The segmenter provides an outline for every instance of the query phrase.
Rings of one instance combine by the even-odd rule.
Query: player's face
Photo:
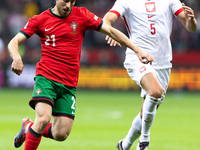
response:
[[[59,15],[63,17],[68,15],[70,12],[75,3],[76,0],[56,0],[56,4]]]

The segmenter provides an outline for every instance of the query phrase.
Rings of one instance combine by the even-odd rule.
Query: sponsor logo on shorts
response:
[[[140,73],[144,73],[142,72],[146,71],[146,67],[144,66],[139,69]]]
[[[39,88],[36,92],[38,96],[41,92],[42,92]]]
[[[132,73],[133,71],[133,69],[128,68],[128,73]]]

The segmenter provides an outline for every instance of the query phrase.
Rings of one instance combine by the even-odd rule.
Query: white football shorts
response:
[[[132,59],[126,59],[124,63],[124,66],[127,70],[128,74],[131,78],[133,80],[141,87],[141,97],[144,97],[146,94],[146,92],[142,87],[140,83],[141,80],[143,76],[149,73],[154,73],[158,79],[161,84],[163,88],[163,94],[161,98],[161,104],[164,100],[165,96],[169,83],[171,71],[171,68],[159,69],[155,69],[149,64],[144,64],[139,60],[137,56],[134,56],[130,58]]]

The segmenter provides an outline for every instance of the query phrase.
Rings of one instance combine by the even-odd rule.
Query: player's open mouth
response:
[[[65,13],[68,13],[70,11],[67,9],[63,9],[64,14]]]

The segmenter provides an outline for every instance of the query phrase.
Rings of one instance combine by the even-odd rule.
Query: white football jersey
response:
[[[176,16],[183,11],[182,5],[179,0],[117,0],[114,5],[109,12],[117,13],[118,17],[122,17],[124,21],[129,34],[130,40],[140,48],[148,53],[152,56],[154,60],[153,65],[152,63],[153,68],[159,69],[166,68],[172,68],[171,60],[172,62],[172,50],[170,38],[171,33],[172,29],[172,19],[174,14]],[[131,56],[136,55],[133,51],[128,48],[126,52],[126,61],[131,61]]]

